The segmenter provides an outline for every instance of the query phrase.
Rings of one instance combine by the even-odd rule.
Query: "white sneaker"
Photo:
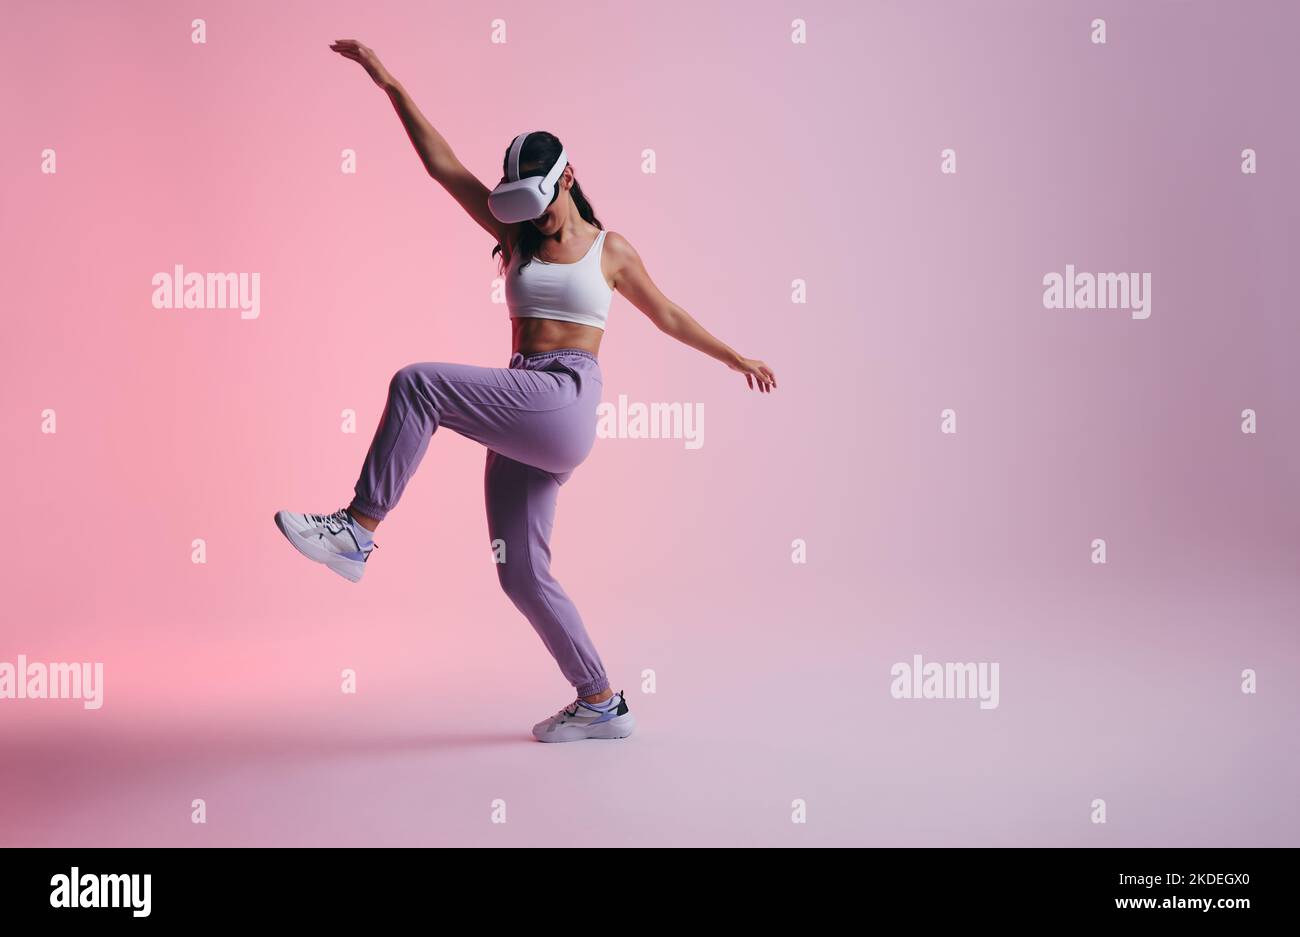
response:
[[[613,739],[628,737],[635,729],[635,721],[627,706],[622,690],[612,698],[613,705],[607,710],[601,710],[579,699],[533,728],[533,736],[542,742],[565,742],[586,739]]]
[[[276,525],[293,546],[306,557],[324,564],[330,569],[352,582],[358,582],[362,577],[368,557],[375,546],[367,531],[360,527],[345,508],[330,515],[308,514],[280,511],[275,514]]]

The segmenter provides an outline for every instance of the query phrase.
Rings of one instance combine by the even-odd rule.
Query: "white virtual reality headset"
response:
[[[531,176],[521,179],[519,175],[519,164],[522,147],[531,130],[515,137],[508,152],[506,180],[502,182],[489,194],[488,203],[492,215],[499,221],[509,224],[532,220],[540,217],[554,200],[558,180],[568,163],[566,152],[562,149],[553,166],[545,176]]]

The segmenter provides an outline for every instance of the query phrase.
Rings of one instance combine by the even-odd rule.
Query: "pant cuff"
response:
[[[360,514],[377,521],[381,521],[385,519],[387,511],[359,497],[355,497],[349,505],[349,508]]]
[[[603,676],[599,678],[577,686],[576,690],[579,697],[593,696],[601,693],[608,689],[610,685],[608,679]]]

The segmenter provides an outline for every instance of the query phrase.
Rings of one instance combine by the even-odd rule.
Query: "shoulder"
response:
[[[620,290],[629,279],[636,280],[646,275],[641,259],[633,246],[624,236],[614,231],[606,231],[603,251],[606,261],[603,266],[605,271],[609,276],[611,287]]]
[[[604,250],[607,255],[619,262],[633,261],[637,259],[637,253],[629,241],[619,233],[611,230],[606,232]]]

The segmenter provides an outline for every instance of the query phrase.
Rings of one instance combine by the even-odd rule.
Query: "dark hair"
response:
[[[536,131],[528,136],[520,152],[520,178],[532,176],[543,176],[553,167],[563,148],[561,141],[550,132]],[[518,225],[520,236],[514,250],[520,257],[520,267],[526,266],[535,257],[543,237],[531,222],[523,222]],[[603,229],[575,176],[570,190],[570,194],[581,217],[598,228]],[[500,267],[504,273],[504,245],[497,243],[491,255],[501,254]],[[508,174],[509,146],[503,160],[503,176]]]

